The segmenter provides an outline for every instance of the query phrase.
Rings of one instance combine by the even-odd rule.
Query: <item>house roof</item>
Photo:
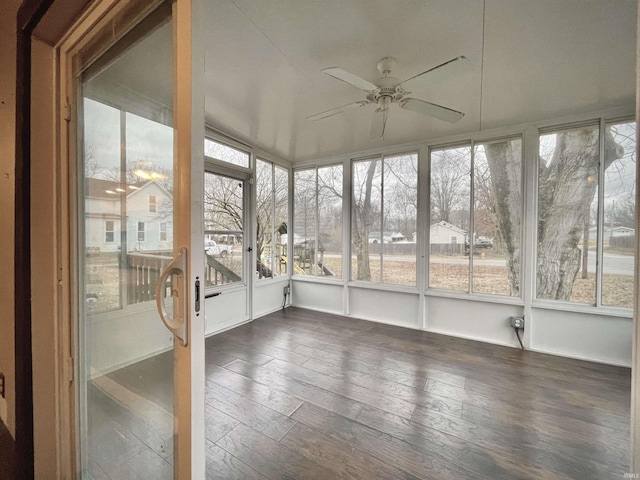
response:
[[[98,198],[112,200],[118,199],[122,195],[131,196],[153,184],[162,190],[167,196],[171,197],[171,193],[164,188],[155,180],[139,182],[125,185],[123,186],[120,182],[116,182],[109,180],[89,177],[85,177],[84,187],[84,193],[86,197],[93,198]]]
[[[445,228],[456,232],[463,235],[466,235],[467,233],[466,231],[448,222],[444,221],[440,221],[440,222],[433,224],[432,224],[430,228],[439,227]]]

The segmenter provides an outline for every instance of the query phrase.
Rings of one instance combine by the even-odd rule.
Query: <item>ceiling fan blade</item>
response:
[[[364,101],[359,102],[351,103],[322,112],[306,117],[306,120],[310,121],[314,121],[326,118],[331,116],[336,115],[348,110],[365,106],[372,102]]]
[[[469,60],[465,56],[460,56],[426,71],[421,73],[402,82],[398,85],[404,90],[408,92],[428,86],[430,84],[435,83],[472,70],[473,66]]]
[[[400,101],[400,106],[405,109],[436,118],[450,123],[454,123],[460,120],[464,117],[464,113],[438,105],[417,99],[409,98]]]
[[[386,109],[379,109],[374,112],[371,125],[370,136],[371,139],[381,138],[384,136],[384,132],[386,125],[388,110]]]
[[[379,87],[368,81],[354,74],[337,67],[332,67],[321,70],[322,72],[332,77],[347,83],[359,89],[366,91],[373,91],[378,89]]]

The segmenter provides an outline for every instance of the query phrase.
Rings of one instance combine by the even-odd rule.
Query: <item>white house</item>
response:
[[[433,244],[454,244],[452,245],[460,244],[464,245],[467,237],[467,232],[460,228],[446,221],[442,221],[431,225],[430,230],[430,243]]]
[[[112,252],[121,251],[124,240],[121,235],[122,218],[126,219],[126,235],[127,251],[160,251],[171,250],[172,242],[172,211],[166,207],[171,204],[171,194],[156,181],[141,182],[124,186],[117,182],[102,179],[86,178],[85,206],[86,236],[85,240],[88,253]]]

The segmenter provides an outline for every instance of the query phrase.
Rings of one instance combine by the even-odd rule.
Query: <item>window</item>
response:
[[[352,268],[351,279],[355,280],[390,284],[416,286],[416,248],[415,239],[417,220],[417,153],[405,154],[357,161],[353,161],[352,172],[353,197],[352,202]]]
[[[145,240],[145,223],[143,222],[138,222],[137,225],[137,238],[138,242],[144,242]]]
[[[294,240],[293,249],[294,273],[339,279],[342,278],[342,218],[343,180],[342,165],[331,165],[310,169],[294,171]]]
[[[151,213],[155,213],[157,210],[156,195],[149,195],[148,198],[148,212]]]
[[[167,223],[160,223],[160,232],[159,239],[162,243],[163,242],[167,241]]]
[[[605,168],[603,190],[603,208],[604,214],[603,239],[602,286],[602,305],[633,308],[634,274],[634,257],[636,237],[635,226],[636,148],[636,123],[632,121],[608,123],[605,130]]]
[[[212,158],[247,168],[249,167],[249,154],[229,146],[210,139],[205,139],[204,146],[205,155]]]
[[[204,223],[205,277],[205,287],[243,282],[244,253],[246,249],[243,244],[245,195],[245,181],[241,179],[211,172],[205,171],[204,178]]]
[[[256,230],[257,262],[257,272],[258,278],[268,278],[287,273],[287,249],[288,211],[288,189],[289,183],[287,170],[272,163],[258,159],[256,163],[256,201],[257,219]]]
[[[597,124],[545,132],[540,135],[539,148],[537,258],[537,298],[591,304],[596,304],[596,277],[595,264],[597,240],[598,194],[600,153],[600,130]]]
[[[429,287],[467,292],[469,288],[469,259],[465,255],[470,221],[471,167],[471,147],[467,145],[432,150],[430,154],[431,171],[430,182],[429,270]]]
[[[521,227],[523,202],[522,195],[522,140],[518,137],[486,142],[471,142],[465,145],[433,149],[431,153],[430,199],[431,203],[429,237],[429,287],[441,289],[495,295],[520,296]]]
[[[636,145],[635,122],[631,121],[606,122],[604,130],[600,129],[599,123],[557,129],[540,134],[538,201],[537,273],[536,294],[538,299],[629,308],[633,306],[635,225]],[[604,141],[604,161],[600,161],[601,145]],[[600,254],[603,261],[597,261]]]
[[[105,243],[113,243],[115,240],[114,223],[115,222],[111,220],[107,220],[106,222],[105,220]]]

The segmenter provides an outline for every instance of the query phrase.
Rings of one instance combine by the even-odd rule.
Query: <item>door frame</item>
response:
[[[97,58],[165,0],[137,0],[126,2],[115,0],[98,0],[85,9],[52,49],[52,75],[54,82],[50,92],[35,95],[53,106],[53,115],[44,126],[52,132],[50,158],[39,159],[50,175],[54,172],[48,199],[53,201],[54,216],[49,223],[57,235],[49,252],[56,267],[56,278],[50,279],[52,291],[42,295],[49,300],[51,324],[55,342],[52,368],[55,397],[55,438],[47,438],[46,445],[52,449],[41,454],[48,476],[66,479],[77,478],[80,467],[80,456],[78,388],[79,337],[78,332],[76,282],[78,278],[76,205],[80,198],[76,183],[76,111],[73,100],[76,91],[75,70],[79,63],[86,64]],[[202,237],[192,234],[203,226],[202,209],[181,191],[202,188],[203,181],[204,129],[204,65],[202,0],[174,0],[172,4],[174,36],[174,64],[184,68],[174,67],[174,153],[180,166],[175,173],[175,182],[183,187],[177,192],[175,218],[174,251],[187,247],[191,261],[186,273],[189,285],[193,286],[196,278],[203,278]],[[190,287],[185,296],[189,306],[190,328],[188,346],[177,348],[181,341],[174,339],[174,365],[183,372],[197,370],[194,375],[175,375],[176,408],[175,425],[179,441],[175,444],[176,457],[183,460],[174,462],[174,477],[184,479],[205,477],[204,404],[204,301],[200,311],[196,312]],[[100,35],[109,27],[127,25],[120,35]],[[33,401],[43,405],[46,399],[36,396]],[[55,468],[50,468],[51,456],[55,457]],[[111,23],[117,17],[120,23]],[[46,401],[51,404],[51,396]]]

